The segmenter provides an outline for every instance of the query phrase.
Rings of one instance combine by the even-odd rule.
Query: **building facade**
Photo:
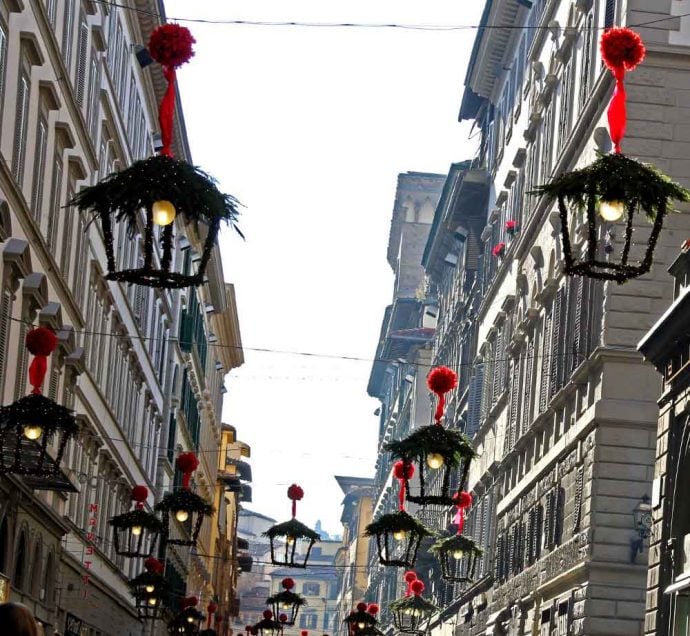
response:
[[[81,431],[65,450],[62,483],[37,491],[26,479],[0,477],[0,566],[8,598],[26,603],[44,625],[46,634],[79,632],[82,636],[134,634],[142,631],[126,582],[141,571],[141,562],[115,555],[109,518],[131,508],[131,487],[138,483],[149,487],[148,507],[178,485],[173,463],[179,451],[194,450],[202,461],[194,479],[197,492],[211,501],[222,501],[217,488],[222,430],[220,418],[225,374],[243,362],[234,290],[225,284],[218,249],[214,251],[205,285],[197,289],[165,291],[104,281],[106,262],[101,230],[78,210],[65,205],[79,189],[156,151],[157,107],[166,85],[160,66],[141,67],[134,53],[159,23],[163,3],[153,0],[118,5],[78,0],[28,2],[4,0],[0,3],[0,226],[2,286],[0,290],[0,397],[5,405],[26,394],[28,356],[22,341],[31,325],[46,325],[58,332],[59,347],[50,360],[44,394],[75,411]],[[176,610],[178,596],[196,593],[204,604],[219,594],[221,617],[232,611],[231,597],[217,588],[219,563],[234,527],[217,515],[203,527],[198,551],[168,549],[165,573],[174,590],[168,604]],[[199,228],[176,221],[175,264],[192,267],[200,248]],[[118,228],[115,235],[116,258],[120,264],[137,264],[141,247],[141,233],[132,240]],[[179,103],[173,151],[179,158],[191,159]],[[172,535],[183,535],[189,530],[176,525]]]
[[[486,3],[481,26],[511,25],[511,29],[479,29],[474,45],[459,117],[474,120],[481,133],[477,157],[451,170],[424,257],[430,295],[437,297],[439,308],[431,365],[446,364],[458,370],[461,382],[448,411],[448,423],[468,433],[479,456],[473,463],[467,485],[475,499],[464,530],[486,550],[474,582],[432,590],[443,611],[434,624],[434,634],[480,634],[639,634],[644,627],[647,550],[638,540],[632,514],[651,492],[656,432],[658,380],[634,348],[639,339],[669,304],[673,286],[664,272],[689,226],[686,215],[671,217],[658,244],[651,273],[622,285],[563,275],[559,219],[552,203],[532,193],[534,187],[565,171],[585,166],[611,147],[606,126],[606,109],[614,81],[601,62],[598,39],[603,29],[614,24],[641,25],[652,13],[669,17],[680,8],[672,2],[552,1],[495,0]],[[690,181],[690,171],[677,152],[685,140],[683,87],[690,87],[689,25],[681,18],[672,18],[637,28],[648,48],[645,63],[628,77],[628,133],[622,151],[655,164],[685,185]],[[576,244],[582,243],[581,219],[572,219]]]
[[[683,636],[690,628],[690,606],[688,592],[690,588],[690,571],[688,559],[690,555],[690,519],[683,491],[690,470],[688,424],[690,375],[688,371],[688,344],[686,324],[690,309],[690,298],[688,284],[690,277],[690,255],[686,245],[669,270],[675,281],[674,302],[639,344],[639,348],[647,360],[652,363],[662,377],[663,383],[659,403],[660,409],[657,435],[655,472],[651,493],[650,511],[636,519],[642,536],[649,534],[649,566],[647,582],[647,609],[644,633],[662,636]]]

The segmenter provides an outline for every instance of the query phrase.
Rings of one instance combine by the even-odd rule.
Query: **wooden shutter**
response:
[[[501,380],[503,363],[503,329],[501,328],[497,332],[494,344],[494,355],[492,387],[492,395],[491,406],[497,402],[502,390],[502,384]]]
[[[76,0],[66,0],[65,5],[62,40],[62,51],[64,60],[68,70],[71,68],[71,59],[72,49],[73,31],[75,7],[74,2]]]
[[[76,70],[75,83],[75,98],[79,106],[83,106],[86,92],[86,84],[87,68],[89,60],[87,47],[88,43],[88,26],[82,13],[80,17],[80,25],[78,39]]]
[[[23,321],[20,325],[19,334],[19,350],[18,355],[15,387],[14,396],[14,400],[17,400],[25,394],[26,390],[26,384],[28,369],[28,351],[25,345],[27,326]]]
[[[494,556],[494,574],[495,578],[499,581],[503,580],[503,557],[504,537],[503,535],[499,535],[496,540]]]
[[[548,406],[549,392],[550,365],[552,358],[552,341],[551,339],[553,327],[553,317],[552,308],[549,309],[544,322],[542,347],[541,350],[542,356],[540,388],[539,399],[539,407],[538,411],[540,414],[544,412]]]
[[[28,74],[25,70],[21,70],[18,83],[16,106],[15,126],[13,142],[12,163],[12,172],[20,188],[23,181],[27,131],[28,121],[28,113],[30,93],[30,82]]]
[[[544,515],[544,545],[545,549],[550,550],[553,546],[553,522],[554,504],[553,491],[546,495]]]
[[[575,497],[574,502],[573,525],[573,534],[579,531],[581,522],[581,516],[583,495],[584,475],[584,467],[580,466],[577,470],[575,482]]]
[[[571,370],[575,370],[584,360],[585,355],[584,346],[586,339],[583,329],[583,310],[585,277],[577,277],[575,284],[575,303],[573,325],[573,345]]]
[[[530,340],[527,349],[527,353],[525,363],[525,374],[523,394],[522,417],[522,424],[521,429],[523,433],[527,431],[531,424],[532,405],[531,404],[534,379],[535,359],[535,345],[534,336]]]
[[[7,289],[3,289],[0,301],[0,397],[3,396],[7,366],[7,354],[10,326],[10,319],[12,308],[12,297],[11,292]]]
[[[0,24],[0,98],[4,98],[5,84],[5,76],[7,61],[7,34],[4,26]]]
[[[519,436],[518,428],[520,383],[520,362],[516,357],[511,364],[510,380],[511,384],[509,423],[510,437],[509,442],[511,449],[515,444]]]
[[[604,19],[604,29],[611,28],[614,24],[615,18],[616,0],[606,0]]]
[[[565,296],[565,290],[562,286],[558,291],[554,300],[552,324],[552,331],[550,352],[551,356],[550,365],[549,394],[549,401],[558,391],[562,387],[563,375],[563,358],[564,350],[563,341],[565,337],[565,319],[566,315]]]
[[[554,530],[553,543],[554,547],[561,544],[562,540],[564,522],[565,494],[565,489],[559,486],[554,493],[555,505],[554,523],[553,524]]]
[[[480,363],[475,368],[474,373],[470,380],[468,396],[468,408],[467,423],[465,432],[471,439],[476,433],[480,424],[482,400],[482,390],[484,382],[484,364]]]

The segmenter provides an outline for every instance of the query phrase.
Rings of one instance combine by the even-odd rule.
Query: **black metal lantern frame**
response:
[[[81,190],[69,203],[84,211],[90,211],[100,222],[104,238],[108,271],[106,279],[170,289],[201,285],[222,221],[227,221],[239,232],[235,223],[238,213],[238,202],[230,195],[221,193],[211,177],[199,169],[183,161],[162,155],[158,155],[136,162],[123,171],[111,174],[96,185]],[[182,216],[185,221],[203,223],[207,228],[205,242],[195,274],[172,270],[174,239],[174,213]],[[115,254],[113,231],[113,222],[125,222],[130,236],[134,236],[144,210],[144,233],[142,263],[140,267],[118,270]],[[161,229],[159,237],[155,236],[154,204],[172,204],[172,218]],[[158,242],[160,250],[160,260],[155,253],[154,246]]]
[[[348,632],[360,636],[367,633],[367,630],[374,628],[379,622],[373,614],[365,610],[358,609],[353,611],[343,620],[348,626]]]
[[[603,154],[592,164],[582,169],[560,175],[548,184],[540,186],[534,193],[557,199],[560,221],[565,273],[621,283],[650,271],[654,251],[666,213],[671,210],[670,200],[690,201],[690,192],[650,165],[639,162],[620,153]],[[571,241],[572,232],[569,223],[569,207],[575,209],[584,209],[586,213],[586,248],[581,256],[575,253]],[[643,211],[652,225],[646,244],[634,244],[643,248],[643,256],[636,262],[630,263],[635,216]],[[617,254],[611,240],[617,222],[620,226],[624,240],[622,248]],[[607,208],[616,212],[608,221],[598,216],[596,211],[605,216]],[[606,241],[602,247],[598,242],[599,234]]]
[[[275,636],[281,634],[283,627],[281,623],[271,618],[264,618],[252,627],[254,631],[261,636]]]
[[[263,534],[270,539],[270,551],[272,564],[276,565],[306,569],[312,547],[316,541],[320,540],[320,535],[294,518],[271,527]]]
[[[164,526],[160,519],[155,515],[142,509],[138,508],[111,518],[108,523],[114,527],[114,546],[116,554],[129,557],[149,557],[153,555],[157,545],[159,537],[164,534]]]
[[[200,633],[201,624],[205,617],[204,614],[193,607],[187,607],[177,614],[167,625],[167,629],[170,636],[196,636]]]
[[[189,490],[183,488],[165,495],[162,500],[155,505],[154,510],[162,512],[163,525],[166,530],[165,542],[172,545],[196,546],[201,527],[205,517],[213,513],[214,508],[202,498]],[[190,539],[170,539],[170,518],[171,514],[182,523],[189,523]]]
[[[283,614],[287,617],[285,621],[280,621],[284,626],[294,626],[300,607],[306,605],[306,600],[300,595],[286,589],[278,593],[271,596],[267,600],[267,605],[271,606],[273,612],[273,616],[279,617]]]
[[[423,634],[428,631],[430,622],[433,615],[439,608],[419,595],[413,594],[394,601],[390,603],[389,608],[393,615],[394,626],[402,633],[415,634]]]
[[[140,618],[147,619],[158,619],[162,610],[163,601],[169,590],[169,585],[162,574],[157,572],[145,571],[130,581],[129,584],[130,590],[135,599],[135,604]]]
[[[404,510],[393,513],[385,514],[365,528],[365,536],[375,537],[380,563],[387,566],[413,567],[416,560],[417,553],[421,540],[426,536],[432,535],[426,527]]]
[[[12,474],[48,477],[59,475],[61,462],[68,440],[77,433],[79,426],[71,410],[38,393],[34,393],[23,397],[9,405],[0,408],[0,474]],[[54,458],[48,451],[56,438],[57,442]]]
[[[459,431],[445,428],[438,423],[417,429],[404,440],[390,442],[386,447],[394,457],[416,467],[416,478],[409,478],[407,472],[404,476],[406,496],[407,501],[423,505],[436,504],[453,505],[455,493],[464,488],[471,461],[476,455],[469,440]],[[459,472],[459,484],[452,484],[453,475]]]
[[[437,557],[441,567],[442,579],[451,582],[468,582],[473,580],[477,563],[483,552],[472,539],[459,534],[442,538],[430,546],[429,551]]]

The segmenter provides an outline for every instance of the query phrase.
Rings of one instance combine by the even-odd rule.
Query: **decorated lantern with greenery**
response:
[[[356,634],[359,636],[369,628],[375,627],[378,623],[376,616],[379,610],[379,606],[375,603],[359,602],[354,610],[349,613],[343,621],[348,626],[348,633],[352,635]]]
[[[263,534],[269,538],[270,544],[271,561],[275,565],[300,568],[306,568],[310,553],[314,543],[320,540],[320,535],[296,519],[296,502],[302,499],[304,495],[303,489],[298,484],[292,484],[287,491],[287,496],[292,502],[292,519],[271,527]]]
[[[393,615],[394,626],[399,632],[411,634],[423,634],[427,632],[432,615],[440,609],[435,605],[421,596],[425,588],[424,582],[416,578],[406,576],[406,581],[409,587],[405,596],[390,603],[389,608]]]
[[[114,527],[114,545],[115,551],[118,555],[130,557],[147,557],[152,556],[156,548],[158,541],[164,530],[163,525],[159,518],[152,513],[146,511],[144,507],[148,494],[148,488],[143,485],[137,485],[132,489],[131,498],[135,502],[135,509],[116,516],[109,520],[109,524]]]
[[[204,618],[204,614],[197,610],[198,601],[197,597],[192,596],[180,600],[180,605],[181,611],[167,624],[168,633],[172,636],[197,636],[200,631],[202,622]]]
[[[282,579],[281,585],[283,589],[279,592],[271,596],[267,600],[267,604],[272,606],[273,615],[277,617],[281,623],[287,626],[291,626],[295,624],[296,618],[300,608],[307,603],[304,597],[292,591],[295,586],[295,580],[289,577]],[[285,620],[281,620],[284,616]]]
[[[644,58],[645,48],[638,34],[627,28],[612,28],[605,31],[601,38],[602,59],[617,81],[607,113],[610,135],[615,151],[610,154],[600,154],[594,163],[581,169],[559,175],[550,182],[535,189],[535,193],[556,199],[558,206],[565,273],[621,283],[646,273],[651,269],[654,250],[662,228],[665,216],[672,208],[671,201],[690,201],[690,192],[651,165],[644,164],[621,153],[621,144],[626,128],[626,95],[623,80],[626,71],[633,70]],[[635,224],[641,215],[645,215],[652,228]]]
[[[414,474],[414,466],[402,460],[398,460],[393,467],[393,475],[399,482],[399,510],[393,513],[384,514],[366,526],[364,535],[376,538],[377,549],[380,563],[384,565],[410,567],[414,565],[421,540],[432,533],[424,525],[405,511],[405,495],[407,484]]]
[[[0,408],[0,474],[12,474],[48,478],[60,475],[60,464],[67,442],[78,430],[78,424],[71,410],[42,395],[41,388],[47,369],[47,359],[57,347],[57,338],[51,329],[39,327],[27,333],[25,343],[28,351],[35,356],[29,368],[29,381],[33,387],[32,392],[7,406]]]
[[[455,473],[459,476],[459,489],[464,485],[471,461],[475,454],[468,439],[457,430],[444,428],[441,423],[445,408],[445,393],[457,387],[457,374],[446,366],[433,368],[427,377],[427,384],[430,390],[438,396],[438,403],[434,414],[435,424],[419,428],[403,440],[390,442],[386,447],[393,455],[407,464],[417,467],[418,478],[413,482],[410,477],[405,477],[405,488],[407,500],[421,505],[434,504],[453,504],[453,498],[451,489],[455,487],[451,479]]]
[[[181,488],[164,496],[162,500],[155,505],[155,510],[163,513],[163,523],[166,530],[166,542],[175,545],[196,546],[198,537],[204,517],[211,515],[214,508],[206,501],[198,495],[192,492],[190,486],[191,476],[198,466],[199,462],[194,452],[185,452],[178,456],[176,462],[176,468],[182,472],[183,476]],[[171,538],[170,516],[172,515],[178,522],[187,525],[189,532],[189,538]]]
[[[145,571],[129,581],[129,585],[131,592],[135,599],[135,604],[140,618],[149,619],[155,619],[159,617],[164,599],[168,591],[168,584],[163,575],[164,569],[164,565],[157,559],[150,557],[144,561]]]
[[[256,633],[260,636],[274,636],[282,633],[283,625],[275,619],[272,611],[267,609],[268,610],[264,610],[262,619],[254,625],[252,633]]]
[[[456,511],[453,521],[457,530],[450,536],[441,537],[429,547],[429,552],[436,556],[441,566],[442,578],[451,582],[465,582],[473,580],[477,562],[483,552],[472,539],[462,535],[464,526],[465,510],[472,505],[472,496],[466,492],[459,492],[454,496]]]

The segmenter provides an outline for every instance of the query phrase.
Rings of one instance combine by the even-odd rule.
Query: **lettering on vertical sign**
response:
[[[88,507],[89,516],[87,522],[87,526],[85,535],[86,541],[82,562],[84,567],[87,571],[82,577],[83,587],[82,594],[82,598],[86,599],[89,595],[88,587],[90,583],[90,570],[93,562],[89,557],[94,554],[94,545],[96,538],[97,521],[97,516],[99,508],[99,504],[95,503],[90,503]]]

